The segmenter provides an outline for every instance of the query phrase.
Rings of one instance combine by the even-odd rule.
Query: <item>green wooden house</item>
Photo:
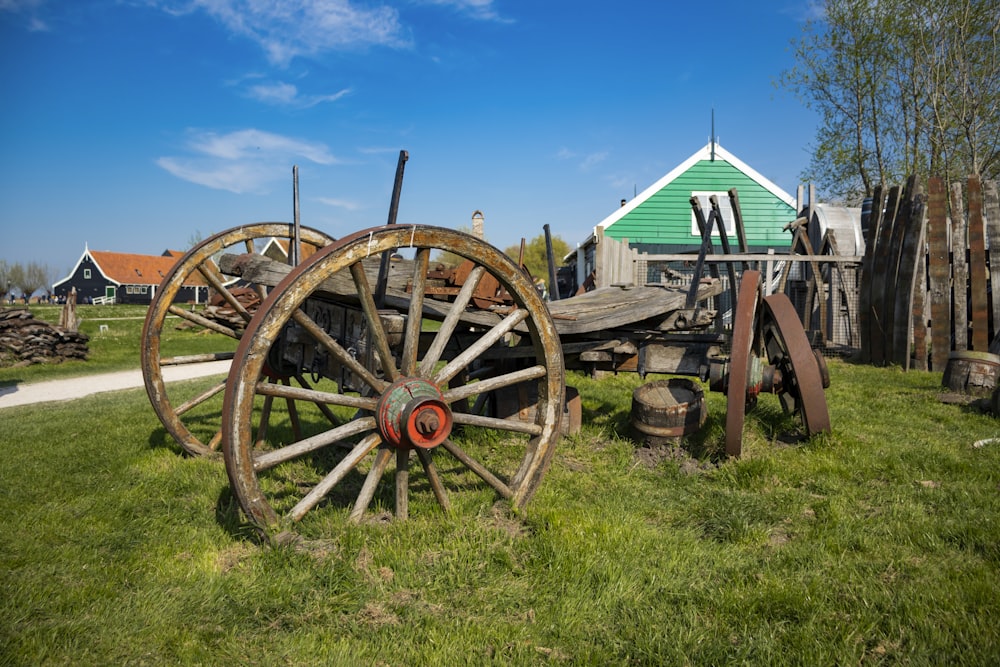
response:
[[[709,197],[714,194],[718,197],[732,250],[737,252],[736,231],[728,193],[731,188],[737,189],[750,252],[767,252],[770,248],[779,253],[788,252],[792,235],[782,228],[796,218],[796,201],[792,196],[715,142],[710,142],[677,166],[630,201],[622,200],[621,206],[597,224],[593,232],[567,260],[574,267],[578,285],[598,267],[597,245],[603,238],[626,242],[632,253],[655,254],[697,253],[701,242],[700,232],[690,204],[690,198],[697,195],[707,218],[710,210]],[[597,271],[605,276],[601,283],[614,282],[613,271]],[[714,236],[716,247],[721,245],[716,229]]]
[[[646,253],[676,253],[699,249],[700,235],[689,201],[692,196],[698,196],[707,215],[709,210],[708,199],[713,194],[718,196],[728,233],[735,247],[735,228],[727,193],[730,188],[737,188],[749,247],[753,252],[787,248],[792,236],[781,228],[796,218],[796,202],[792,196],[714,142],[706,145],[638,195],[598,223],[606,236],[617,240],[628,239],[630,246]]]

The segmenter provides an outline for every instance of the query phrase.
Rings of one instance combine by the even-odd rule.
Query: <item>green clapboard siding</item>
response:
[[[649,246],[648,251],[664,253],[697,249],[701,239],[691,233],[691,210],[689,199],[693,191],[710,191],[725,192],[734,187],[738,190],[748,244],[752,252],[771,248],[785,248],[790,244],[791,234],[781,229],[795,218],[796,210],[725,160],[700,160],[607,228],[604,234],[617,240],[627,239],[632,247]],[[730,207],[728,197],[720,197],[720,205],[724,210]],[[736,237],[730,237],[733,252],[737,251]],[[716,246],[722,243],[716,238]]]

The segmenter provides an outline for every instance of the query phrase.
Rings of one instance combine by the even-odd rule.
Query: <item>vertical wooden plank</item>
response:
[[[889,192],[879,232],[873,268],[873,280],[871,288],[871,303],[870,307],[871,319],[870,345],[871,363],[875,365],[884,365],[885,359],[884,339],[891,333],[886,330],[885,311],[885,296],[888,283],[893,276],[888,271],[892,232],[900,199],[900,186],[893,186]]]
[[[894,328],[891,360],[907,371],[910,367],[914,331],[913,324],[913,312],[915,299],[918,264],[923,262],[926,221],[926,198],[915,178],[911,178],[910,208],[902,238],[894,296]],[[922,321],[919,328],[926,326]],[[926,366],[926,359],[922,364]]]
[[[931,332],[930,348],[931,354],[931,371],[944,371],[951,348],[951,296],[950,269],[948,255],[948,230],[946,196],[944,180],[939,177],[931,177],[928,182],[927,233],[928,239],[928,267]]]
[[[886,363],[893,363],[896,357],[895,346],[895,336],[896,294],[899,287],[898,280],[898,271],[903,250],[905,234],[910,224],[910,215],[913,204],[915,177],[910,176],[900,198],[891,236],[888,260],[887,275],[883,306],[884,310],[884,359]]]
[[[929,307],[927,301],[926,253],[922,249],[918,257],[917,268],[913,283],[914,287],[912,307],[912,367],[917,370],[928,371],[928,346],[929,334],[928,325]]]
[[[858,313],[859,343],[862,364],[871,362],[871,300],[875,252],[885,203],[882,185],[880,184],[874,190],[865,242],[865,250],[862,261],[860,288],[858,298]]]
[[[968,227],[961,183],[956,182],[951,184],[950,192],[952,267],[953,330],[954,334],[953,349],[957,351],[966,351],[968,347],[969,324],[968,315],[968,266],[967,259]]]
[[[986,253],[985,242],[985,229],[983,215],[983,201],[981,185],[978,175],[971,175],[968,180],[968,205],[969,271],[970,301],[972,313],[972,351],[988,352],[989,342]]]
[[[990,273],[990,285],[988,294],[991,302],[991,319],[990,340],[996,342],[1000,331],[1000,194],[998,194],[998,184],[996,180],[983,181],[982,185],[987,235],[989,246],[988,253]],[[991,348],[996,346],[991,342]]]

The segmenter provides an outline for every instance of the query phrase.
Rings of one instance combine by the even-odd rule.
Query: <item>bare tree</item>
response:
[[[782,74],[779,83],[820,113],[821,121],[806,178],[817,183],[828,194],[854,203],[871,194],[876,184],[902,181],[909,173],[925,176],[931,172],[952,177],[975,173],[990,179],[1000,171],[1000,68],[1000,15],[993,0],[824,0],[822,18],[806,23],[801,37],[793,42],[796,65]]]

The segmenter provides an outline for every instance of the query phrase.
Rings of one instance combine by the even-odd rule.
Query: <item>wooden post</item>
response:
[[[989,244],[990,286],[989,295],[991,302],[992,325],[991,330],[991,341],[997,341],[998,332],[1000,332],[1000,194],[998,194],[998,184],[996,180],[983,181],[984,214],[985,214]]]
[[[953,294],[952,299],[954,324],[953,325],[954,336],[953,349],[957,351],[964,351],[968,349],[969,324],[967,311],[968,297],[968,270],[967,255],[968,229],[961,183],[955,181],[950,188],[952,267],[952,280]]]
[[[983,215],[983,200],[981,184],[978,176],[969,176],[968,183],[969,267],[970,302],[972,313],[972,351],[987,352],[989,347],[987,280],[985,237],[985,229]]]
[[[946,197],[944,180],[938,176],[928,180],[928,217],[927,221],[929,294],[930,306],[931,332],[930,348],[931,354],[931,370],[942,372],[947,363],[951,347],[951,289],[948,250],[948,227]]]

